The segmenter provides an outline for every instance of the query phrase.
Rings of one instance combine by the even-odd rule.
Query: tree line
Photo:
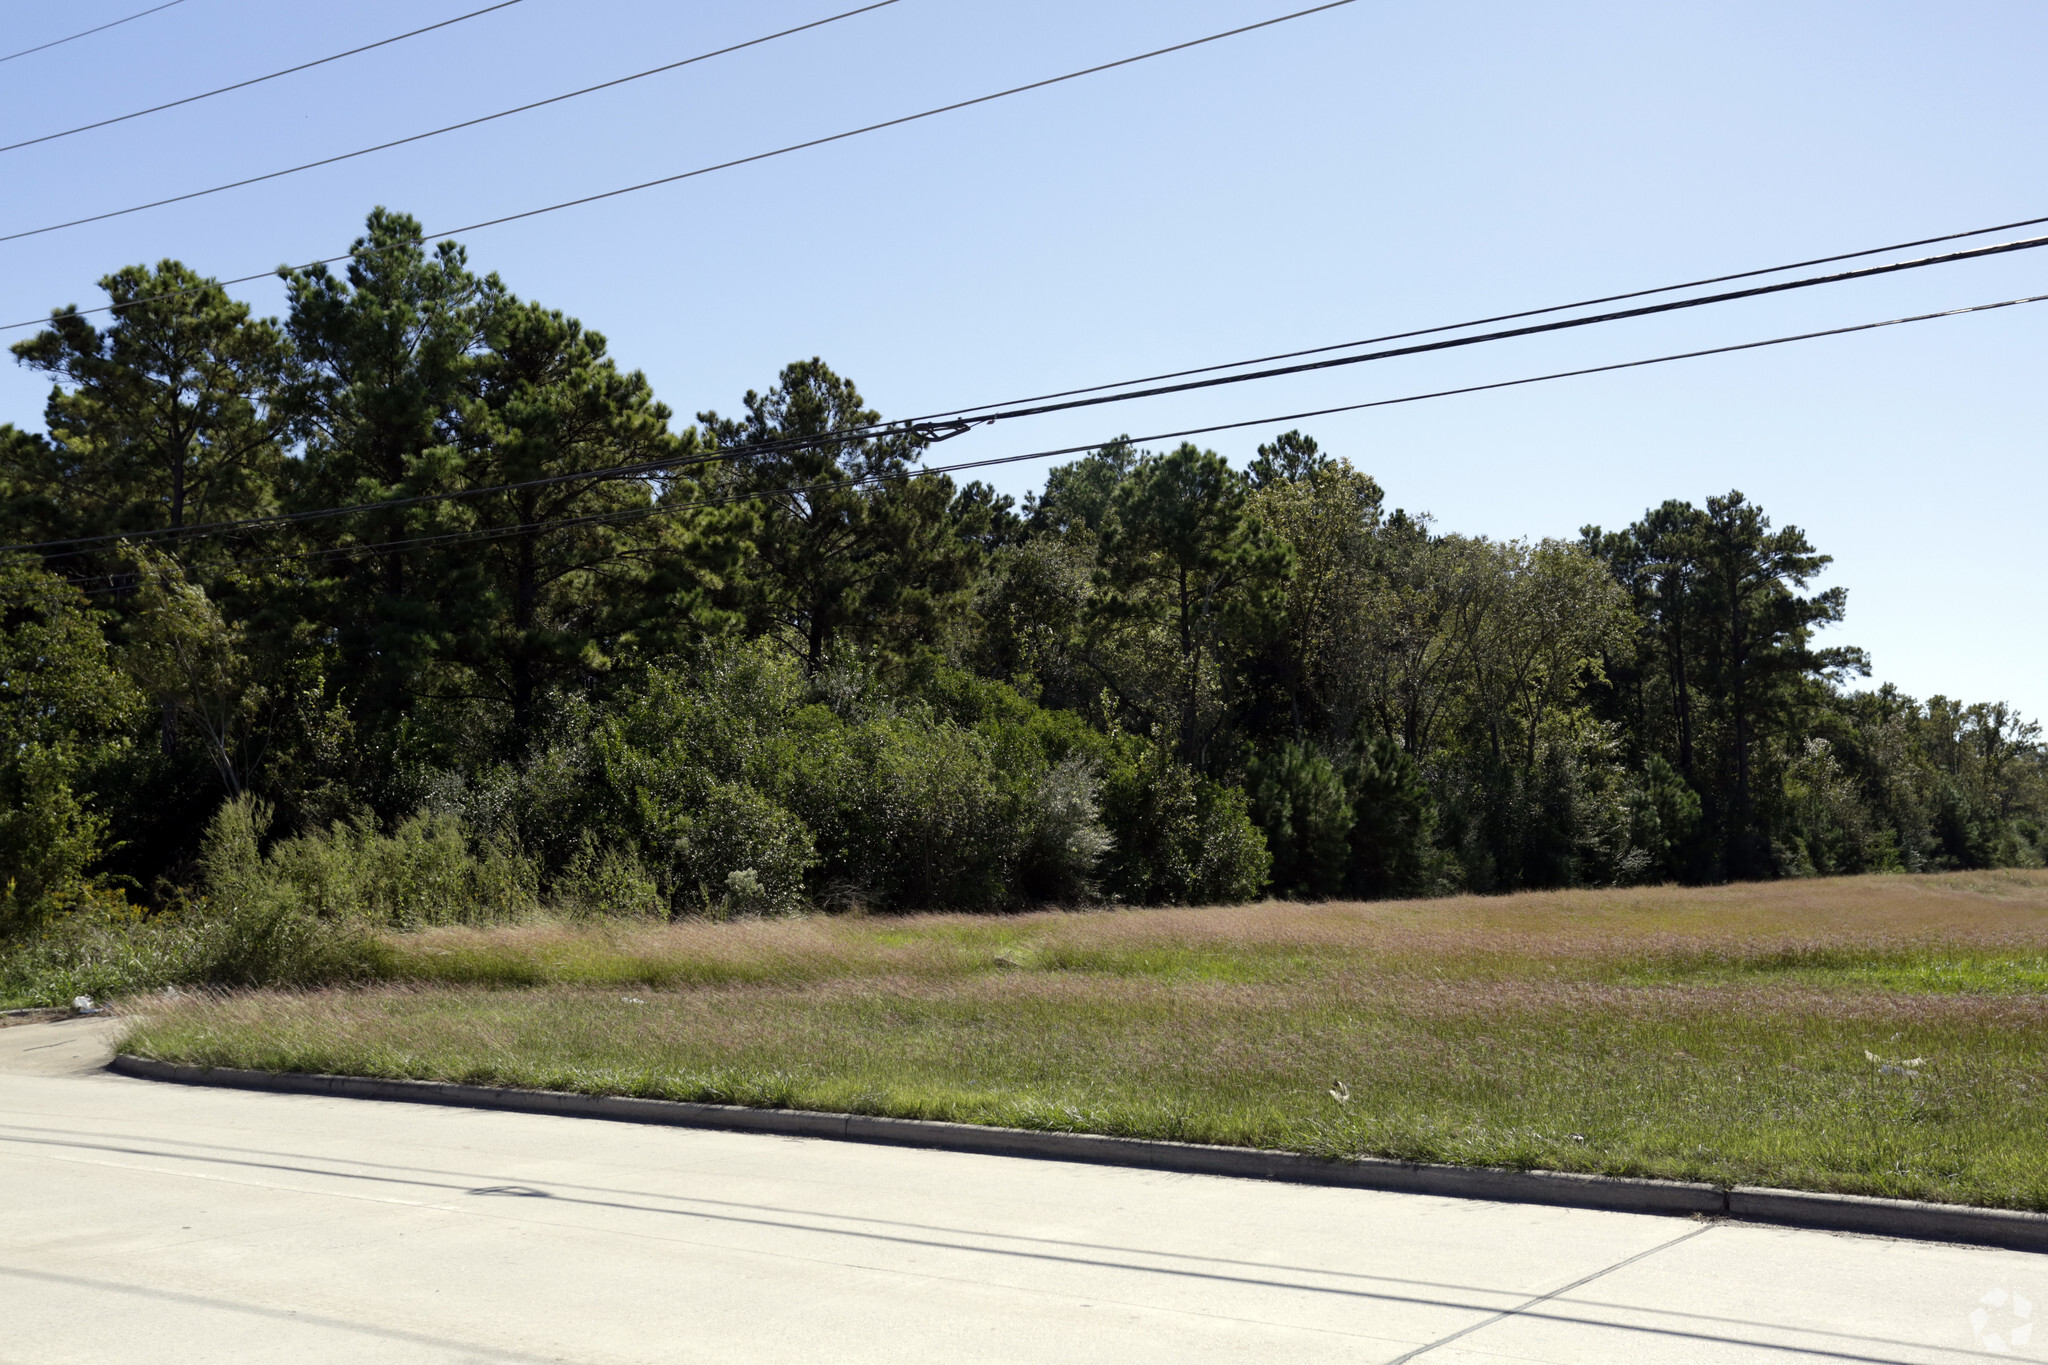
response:
[[[344,269],[285,270],[285,317],[265,320],[177,261],[107,275],[105,325],[66,309],[13,353],[53,382],[40,430],[0,425],[0,534],[18,550],[0,562],[0,845],[8,927],[34,926],[79,905],[188,906],[226,847],[314,909],[369,908],[400,923],[531,906],[658,914],[1369,896],[2036,864],[2048,850],[2048,762],[2037,727],[2006,706],[1859,688],[1864,654],[1821,638],[1845,616],[1845,590],[1815,586],[1830,558],[1740,494],[1664,503],[1630,526],[1535,542],[1467,536],[1386,504],[1378,482],[1299,431],[1276,437],[1243,470],[1192,444],[1152,452],[1119,440],[1053,470],[1023,502],[921,468],[926,437],[871,412],[854,384],[815,358],[787,366],[769,388],[683,426],[593,330],[472,270],[460,245],[426,243],[413,219],[377,210]]]

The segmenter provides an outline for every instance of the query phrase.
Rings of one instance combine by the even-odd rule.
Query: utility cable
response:
[[[1003,408],[1123,388],[1256,365],[1517,320],[1741,280],[2018,229],[2048,224],[2048,216],[2044,216],[1798,261],[1772,267],[1751,269],[1674,284],[1586,299],[1372,337],[1151,375],[1131,380],[1075,388],[928,414],[929,421],[995,408]]]
[[[927,442],[946,439],[977,426],[1093,406],[1236,384],[1558,331],[1897,272],[2047,246],[2048,235],[1953,252],[1611,312],[1246,373],[979,413],[965,418],[949,419],[945,414],[870,424],[842,430],[822,440],[751,448],[755,455],[825,443],[849,444],[868,439],[907,437]],[[34,546],[0,546],[0,551],[86,545],[124,539],[190,536],[199,532],[236,531],[534,488],[571,481],[637,478],[672,467],[671,462],[657,461],[512,483],[268,517],[40,543]],[[684,463],[699,463],[724,456],[686,457]]]
[[[125,24],[183,2],[183,0],[166,0],[166,2],[116,20],[58,39],[2,56],[0,62],[5,62],[51,48]]]
[[[442,21],[328,56],[197,94],[136,111],[2,146],[0,153],[43,143],[142,117],[266,82],[340,60],[456,24],[520,3],[520,0],[498,0],[498,3]]]
[[[1348,5],[1356,0],[1330,0],[1323,4],[1120,59],[903,116],[623,187],[473,223],[423,236],[445,238],[605,200],[877,132],[1146,61]],[[0,325],[0,331],[42,326],[61,317],[82,316],[112,311],[113,304],[93,308],[74,310],[31,321]],[[271,278],[278,269],[211,283],[224,286]],[[334,264],[351,259],[353,252],[306,263],[297,270]],[[185,291],[170,291],[154,297],[166,297]]]
[[[840,491],[933,475],[958,473],[1100,450],[1110,442],[1095,442],[892,472],[764,489],[742,490],[712,497],[568,519],[451,532],[400,540],[244,557],[230,562],[239,564],[305,561],[495,539],[538,531],[557,531],[586,525],[613,524],[677,512],[826,491]],[[1253,427],[1269,427],[1315,418],[1703,358],[1985,312],[2048,301],[2048,293],[1980,304],[1619,362],[1471,385],[1117,439],[1133,444],[1173,440]],[[756,448],[736,447],[722,454],[726,458],[749,454]],[[0,546],[0,550],[25,551],[41,546]],[[814,440],[821,444],[836,438],[837,433]]]
[[[1299,374],[1607,323],[1819,286],[2048,246],[2048,235],[1942,254],[1625,309],[1428,342],[1229,375],[1187,380],[1176,383],[1002,409],[958,419],[972,425]]]
[[[279,178],[414,143],[614,87],[755,46],[894,4],[899,0],[878,0],[871,4],[602,83],[420,133],[289,167],[150,202],[0,236],[0,242],[11,241],[128,215]]]

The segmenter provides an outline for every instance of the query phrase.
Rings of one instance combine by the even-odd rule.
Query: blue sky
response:
[[[734,407],[790,360],[821,354],[886,414],[902,415],[1404,329],[2047,214],[2040,129],[2048,124],[2048,7],[2019,3],[1359,4],[1044,92],[467,237],[473,264],[598,329],[680,415]],[[1837,558],[1828,580],[1851,588],[1843,641],[1869,648],[1880,680],[2048,713],[2048,649],[2040,625],[2047,305],[1309,422],[1306,430],[1380,479],[1393,503],[1466,533],[1534,537],[1627,523],[1653,503],[1740,489]],[[447,228],[852,127],[1287,12],[1286,0],[1040,0],[1032,5],[905,0],[869,15],[595,96],[287,180],[0,246],[0,322],[100,299],[91,281],[119,265],[171,256],[222,277],[342,251],[375,203]],[[606,79],[848,8],[851,0],[762,0],[742,5],[526,0],[500,12],[314,71],[127,124],[0,156],[2,233],[276,169]],[[948,443],[944,459],[992,456],[1571,368],[2048,291],[2046,250],[1679,315],[1024,423]],[[325,6],[186,0],[133,23],[0,66],[7,142],[259,74],[478,7],[368,0]],[[0,1],[0,49],[23,47],[144,8],[138,0]],[[42,382],[0,366],[0,420],[39,426]],[[1249,428],[1208,442],[1239,462],[1269,433]],[[1027,463],[992,480],[1020,495],[1044,476]],[[267,313],[282,295],[263,282],[239,291]]]

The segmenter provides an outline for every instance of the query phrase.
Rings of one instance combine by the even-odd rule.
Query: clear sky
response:
[[[2042,128],[2048,127],[2048,6],[2030,3],[1390,3],[1362,0],[1328,13],[993,105],[469,236],[472,264],[601,330],[683,420],[770,384],[782,363],[817,354],[857,380],[872,406],[899,416],[1551,303],[2047,214]],[[1869,648],[1880,680],[2048,713],[2041,565],[2048,496],[2042,306],[1303,423],[1324,445],[1379,477],[1390,501],[1465,533],[1537,537],[1629,522],[1655,503],[1740,489],[1836,558],[1828,580],[1851,588],[1843,641]],[[902,0],[874,13],[600,94],[320,171],[0,247],[0,322],[101,299],[92,281],[120,265],[172,256],[223,278],[342,251],[376,203],[446,228],[826,134],[1287,12],[1288,0],[1035,1]],[[851,7],[853,0],[761,0],[740,4],[524,0],[494,14],[250,90],[0,157],[0,233],[21,230],[291,165],[611,78]],[[2047,250],[1761,301],[997,428],[940,447],[949,460],[1269,415],[2048,291]],[[326,5],[184,0],[160,13],[0,66],[0,140],[10,142],[260,74],[477,8],[485,0],[356,0]],[[142,10],[145,0],[0,1],[0,53]],[[39,426],[42,381],[0,365],[0,421]],[[1254,428],[1207,442],[1237,462],[1272,431]],[[992,480],[1019,495],[1044,475],[1027,463]],[[240,290],[264,313],[279,309],[281,290],[267,282]]]

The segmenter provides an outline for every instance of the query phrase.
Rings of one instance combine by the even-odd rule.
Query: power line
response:
[[[181,106],[313,68],[469,20],[515,4],[521,0],[498,0],[498,3],[443,21],[325,57],[148,108],[2,146],[1,153],[62,138]]]
[[[1015,406],[952,420],[947,413],[847,428],[819,441],[787,441],[745,449],[756,455],[825,443],[848,444],[868,439],[907,436],[926,441],[945,439],[977,426],[1074,409],[1254,381],[1565,330],[2002,254],[2048,245],[2048,235],[1937,255],[1598,314],[1251,372],[1034,405]],[[253,529],[549,486],[566,482],[638,478],[669,469],[727,457],[714,454],[584,471],[525,481],[267,517],[44,542],[31,546],[0,546],[0,551],[92,545],[125,539],[181,538],[199,534]]]
[[[899,0],[878,0],[871,4],[602,83],[368,147],[178,195],[29,230],[0,235],[0,242],[11,241],[137,213],[299,173],[450,133],[614,87],[755,46],[894,4]]]
[[[1356,0],[1329,0],[1313,7],[985,95],[962,100],[896,118],[604,192],[597,193],[425,235],[442,238],[543,215],[697,177],[892,128],[1142,62],[1349,5]],[[0,325],[0,331],[42,326],[61,317],[83,316],[112,311],[112,304],[89,309],[71,310],[46,318]],[[271,278],[274,270],[212,283],[224,286]],[[353,252],[305,263],[299,270],[350,260]],[[161,298],[188,291],[167,291]]]
[[[166,2],[116,20],[58,39],[2,56],[0,62],[9,61],[57,46],[125,24],[183,2],[183,0],[166,0]]]
[[[370,544],[336,546],[244,557],[229,562],[239,564],[305,561],[495,539],[537,531],[555,531],[588,525],[613,524],[659,515],[816,492],[845,490],[936,474],[950,474],[1101,450],[1109,442],[1096,442],[919,468],[911,471],[860,476],[766,489],[744,490],[714,497],[546,522],[528,522],[504,527],[480,528]],[[1310,419],[1734,353],[1985,312],[2048,301],[2048,293],[1974,305],[1638,359],[1419,393],[1123,438],[1133,444],[1173,440],[1253,427],[1268,427]],[[812,441],[823,444],[844,437],[836,433]],[[738,447],[722,457],[748,453],[757,448]],[[0,547],[10,551],[27,551],[39,546]]]
[[[1970,230],[1947,233],[1883,246],[1806,259],[1766,268],[1757,268],[1689,281],[1478,318],[1455,324],[1444,324],[1356,340],[1155,374],[1126,381],[1075,388],[928,414],[930,421],[996,408],[1004,408],[1204,374],[1465,329],[1696,288],[1937,244],[2048,223],[2048,215]]]
[[[1272,368],[1118,392],[1008,408],[957,419],[973,425],[1305,373],[1625,320],[1944,264],[2048,246],[2048,235],[1920,258],[1608,312]]]

